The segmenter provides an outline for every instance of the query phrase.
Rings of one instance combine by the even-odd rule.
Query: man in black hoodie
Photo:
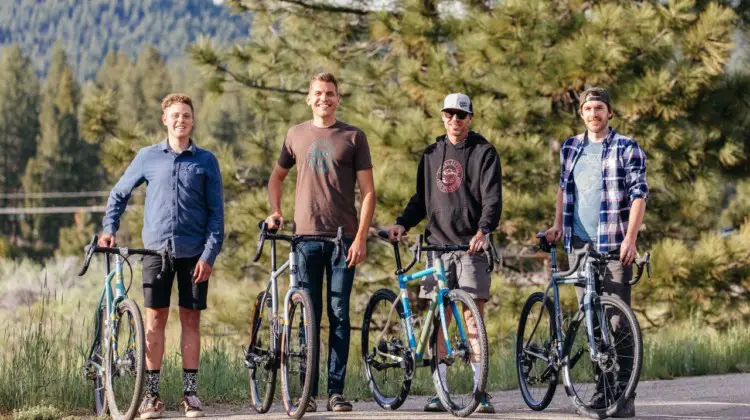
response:
[[[496,229],[499,224],[502,208],[501,167],[499,157],[494,147],[482,136],[469,130],[473,116],[473,107],[469,96],[455,92],[446,97],[440,114],[447,133],[441,136],[423,152],[418,168],[416,191],[403,212],[389,232],[390,241],[399,241],[406,232],[427,216],[428,223],[425,229],[425,240],[431,244],[470,244],[469,253],[456,252],[442,255],[449,287],[463,289],[474,298],[481,312],[486,301],[489,297],[490,275],[486,270],[488,266],[482,250],[490,232]],[[426,277],[422,284],[420,297],[429,299],[438,286],[434,278]],[[425,411],[445,411],[436,397],[428,401]],[[477,412],[494,414],[494,409],[484,396]],[[469,335],[476,326],[467,315]]]

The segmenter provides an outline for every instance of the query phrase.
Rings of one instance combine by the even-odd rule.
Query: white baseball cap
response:
[[[461,93],[451,93],[445,97],[443,107],[440,112],[450,109],[458,110],[473,114],[473,108],[470,97],[466,95]]]

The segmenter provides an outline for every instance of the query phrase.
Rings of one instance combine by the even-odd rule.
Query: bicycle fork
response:
[[[587,330],[587,337],[590,350],[590,359],[596,363],[606,362],[609,358],[609,354],[599,351],[594,333],[597,322],[600,329],[601,339],[604,348],[609,349],[611,345],[609,333],[609,328],[605,312],[601,306],[601,302],[595,288],[595,282],[589,264],[585,264],[584,275],[586,279],[586,284],[585,293],[583,299],[583,309]]]

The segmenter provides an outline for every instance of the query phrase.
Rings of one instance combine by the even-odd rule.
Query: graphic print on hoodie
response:
[[[416,192],[409,202],[402,215],[395,222],[409,230],[427,216],[428,222],[425,232],[425,239],[432,244],[467,244],[480,228],[489,231],[496,229],[499,224],[502,208],[501,166],[498,154],[493,146],[479,134],[470,132],[466,140],[454,145],[444,135],[437,138],[435,143],[427,147],[423,153],[418,167]]]

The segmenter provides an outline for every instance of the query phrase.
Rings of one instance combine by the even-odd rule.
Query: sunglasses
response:
[[[460,120],[465,120],[470,114],[464,111],[458,110],[444,110],[446,111],[442,111],[442,113],[443,117],[449,120],[450,120],[455,116]]]

